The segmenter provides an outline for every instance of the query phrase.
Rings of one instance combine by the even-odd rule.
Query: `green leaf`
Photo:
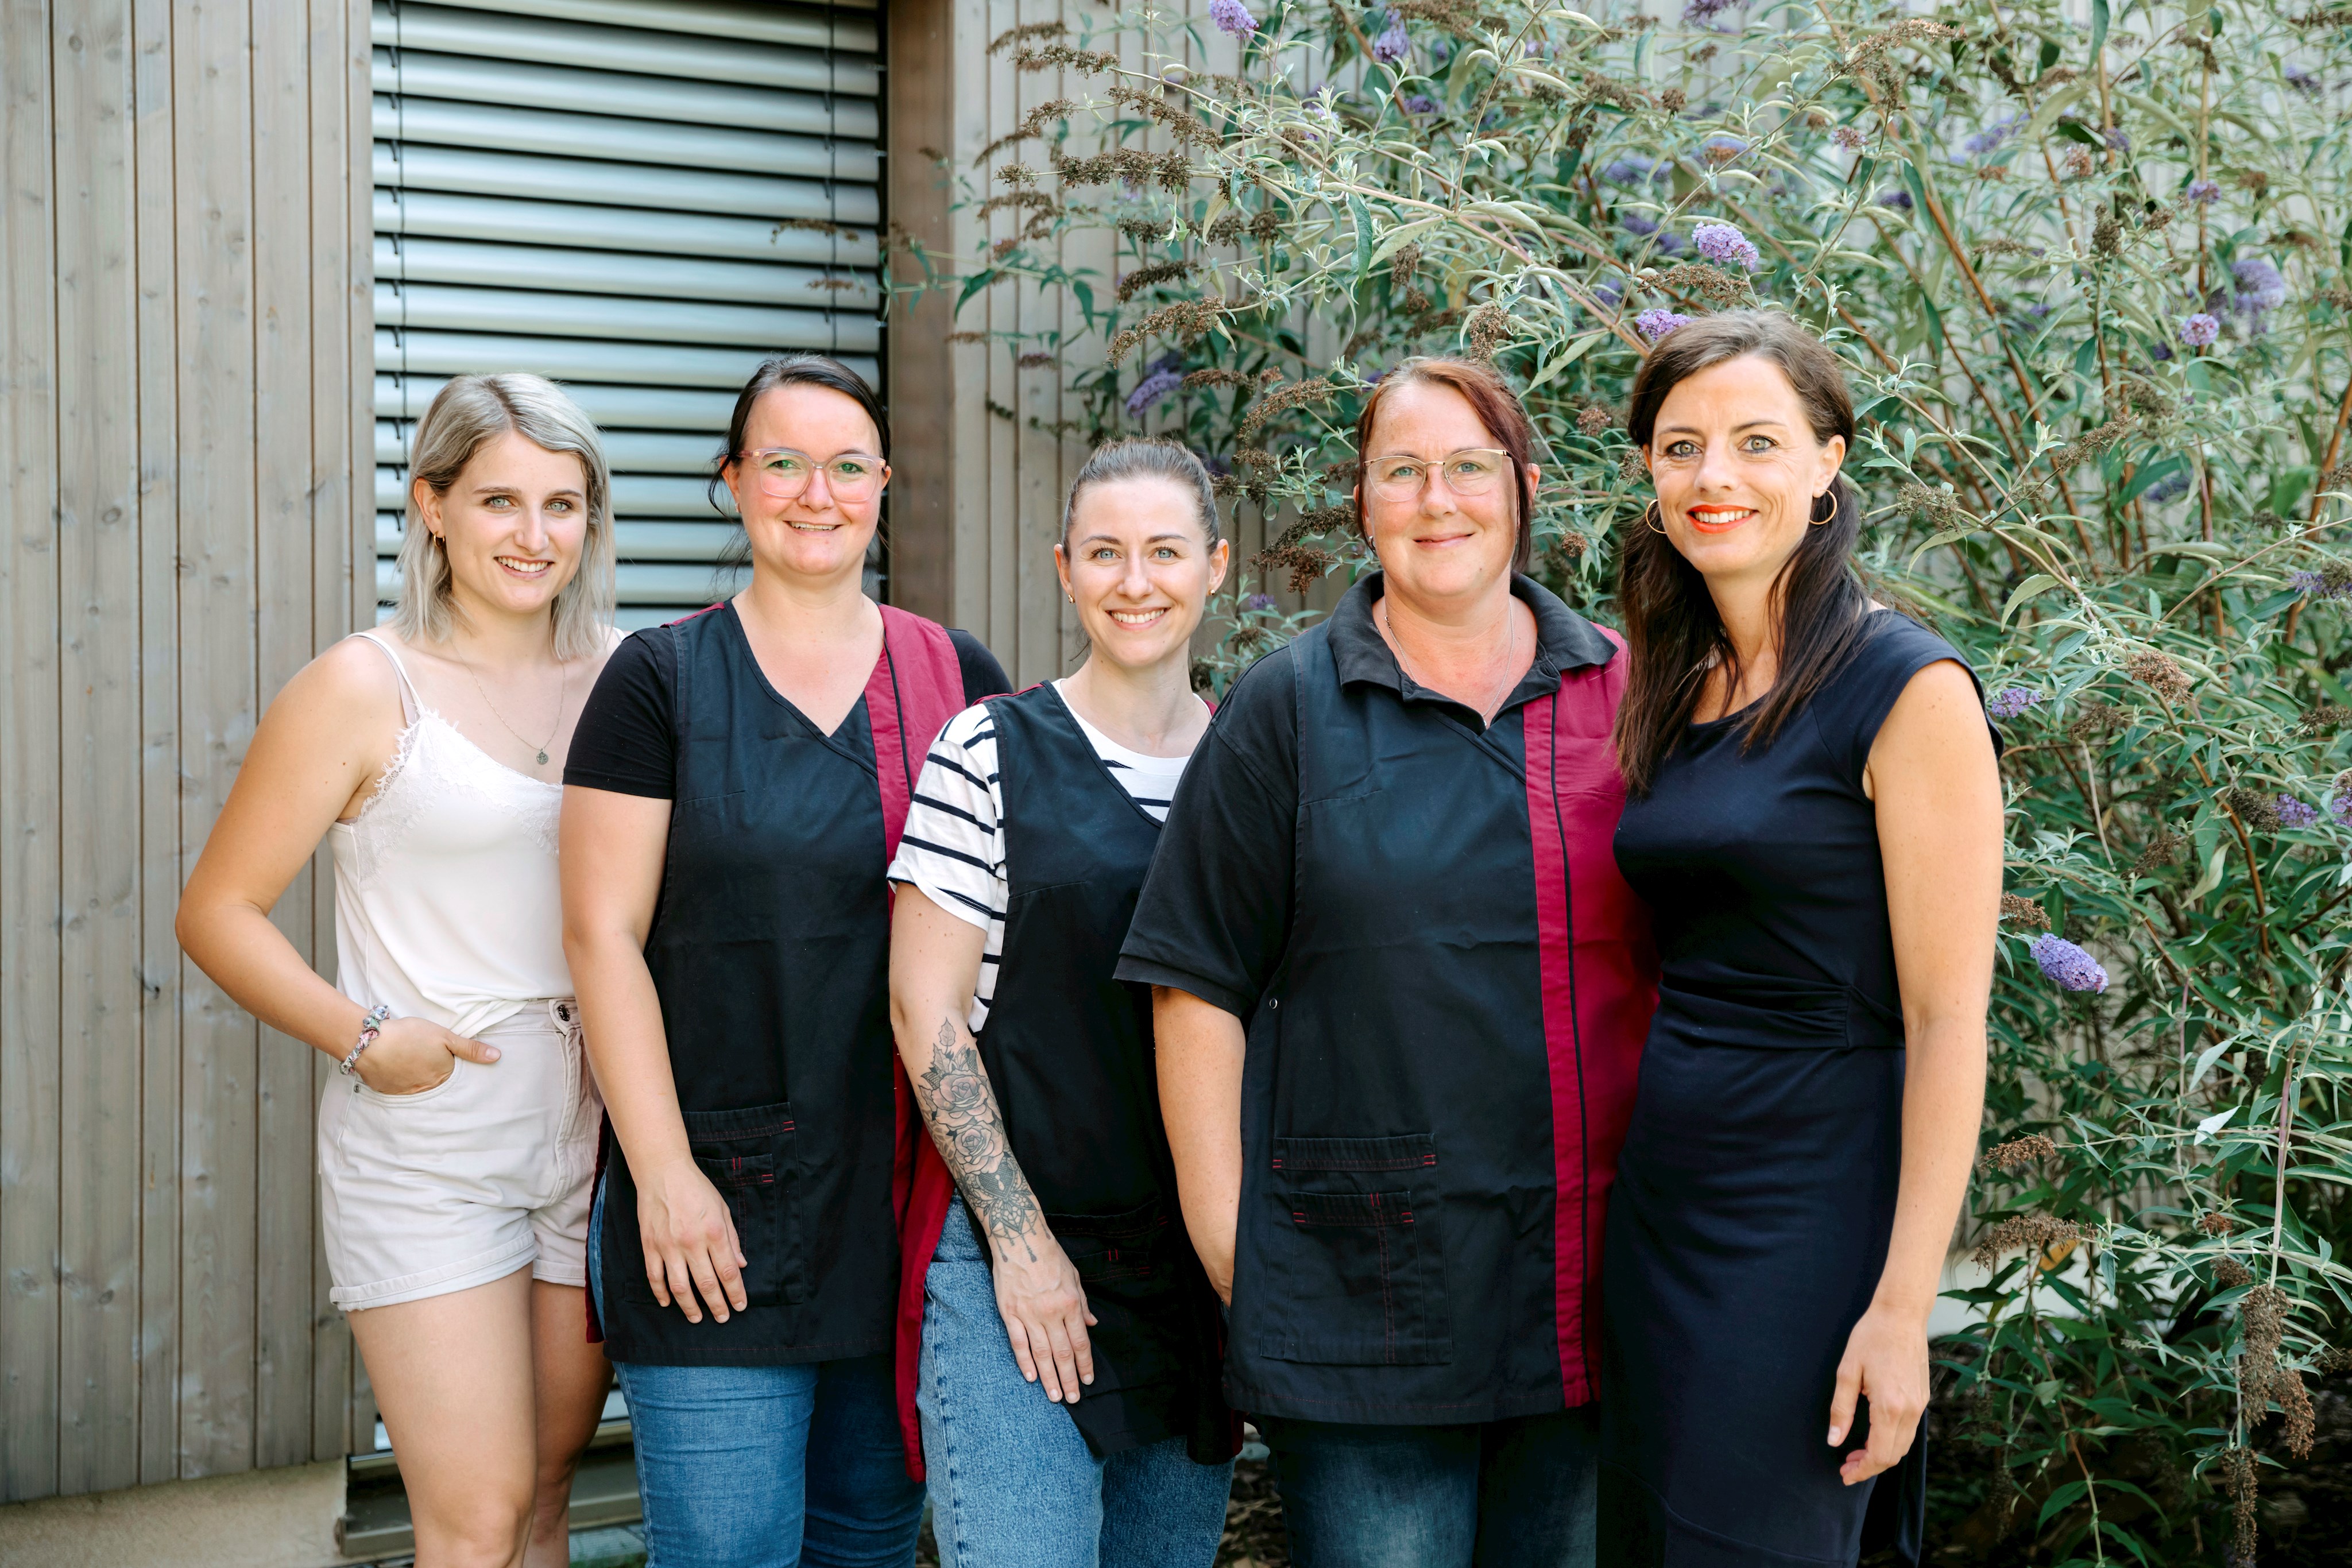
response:
[[[2004,605],[2000,617],[2001,623],[2006,624],[2011,616],[2022,604],[2050,589],[2060,585],[2059,580],[2047,574],[2038,573],[2029,577],[2011,592]]]
[[[2095,64],[2102,51],[2111,24],[2108,0],[2092,0],[2092,35],[2089,56]]]
[[[2078,1479],[2066,1482],[2053,1491],[2045,1500],[2036,1522],[2037,1529],[2084,1496],[2088,1489],[2088,1482]]]
[[[1581,335],[1574,340],[1557,356],[1544,365],[1527,385],[1526,392],[1530,394],[1602,340],[1612,336],[1605,329]]]

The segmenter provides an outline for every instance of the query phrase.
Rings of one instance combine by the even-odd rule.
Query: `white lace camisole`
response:
[[[336,868],[337,988],[362,1006],[387,1005],[394,1016],[422,1017],[467,1037],[512,1016],[532,999],[572,995],[562,944],[556,850],[562,786],[530,777],[498,762],[420,702],[398,654],[383,638],[359,632],[391,660],[398,678],[405,723],[394,760],[357,818],[335,823],[330,836]]]

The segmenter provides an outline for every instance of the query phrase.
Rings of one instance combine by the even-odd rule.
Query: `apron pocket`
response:
[[[1087,1333],[1094,1350],[1096,1379],[1086,1398],[1169,1382],[1184,1375],[1191,1323],[1183,1283],[1181,1242],[1160,1201],[1156,1199],[1126,1213],[1105,1216],[1046,1215],[1046,1223],[1076,1269],[1097,1322]]]
[[[1259,1313],[1261,1352],[1271,1359],[1324,1364],[1439,1364],[1452,1359],[1451,1322],[1445,1291],[1444,1255],[1427,1189],[1397,1178],[1434,1166],[1433,1141],[1423,1134],[1387,1139],[1276,1139],[1276,1180],[1269,1191],[1265,1277],[1271,1298]],[[1372,1191],[1307,1190],[1359,1181]]]
[[[792,1143],[795,1126],[789,1103],[741,1110],[682,1113],[695,1163],[726,1200],[746,1260],[742,1273],[749,1304],[752,1307],[803,1303],[809,1294],[799,1228]]]

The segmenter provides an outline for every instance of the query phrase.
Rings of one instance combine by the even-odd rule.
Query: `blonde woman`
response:
[[[601,1105],[585,1061],[562,945],[555,853],[560,781],[573,724],[613,643],[614,554],[607,465],[594,425],[555,385],[532,375],[454,379],[434,400],[416,431],[399,607],[389,626],[345,638],[292,679],[268,709],[183,898],[176,932],[189,956],[243,1008],[337,1063],[319,1113],[319,1147],[332,1300],[348,1313],[412,1502],[419,1568],[567,1563],[570,1477],[600,1415],[611,1368],[585,1334],[583,1249]],[[269,918],[271,907],[326,837],[336,863],[337,969],[332,985],[311,969]]]

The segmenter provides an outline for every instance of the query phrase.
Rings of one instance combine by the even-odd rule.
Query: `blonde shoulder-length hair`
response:
[[[601,651],[615,606],[615,562],[609,468],[598,430],[583,410],[553,382],[534,374],[509,372],[456,376],[434,397],[414,434],[410,474],[444,497],[482,446],[499,434],[512,431],[548,452],[572,454],[581,460],[585,479],[587,528],[577,569],[551,602],[554,651],[560,660]],[[424,522],[412,483],[407,498],[404,535],[398,559],[401,583],[392,625],[402,639],[426,643],[444,643],[462,612],[456,605],[446,548]]]

